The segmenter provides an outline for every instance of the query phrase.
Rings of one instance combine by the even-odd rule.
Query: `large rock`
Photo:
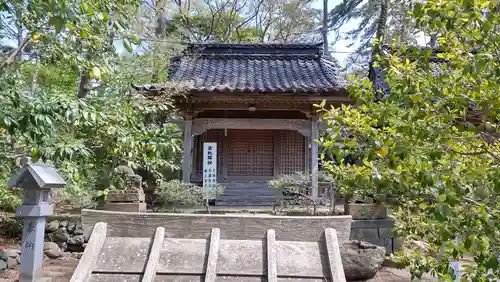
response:
[[[59,229],[60,223],[59,225],[59,221],[55,220],[50,222],[46,225],[46,231],[49,232],[53,232]]]
[[[19,249],[7,249],[6,251],[5,249],[5,254],[9,257],[14,257],[14,258],[20,255],[21,254],[21,250]]]
[[[73,232],[74,235],[83,235],[84,233],[82,225],[81,221],[80,223],[79,221],[76,225],[75,230]]]
[[[64,227],[65,229],[68,225],[68,221],[63,221],[60,223],[60,227],[63,228]]]
[[[18,264],[17,258],[15,257],[9,257],[6,262],[7,264],[7,268],[12,269],[14,269]]]
[[[83,229],[84,242],[88,242],[89,239],[91,235],[93,230],[93,226],[85,225],[81,228]]]
[[[340,251],[345,274],[347,281],[356,281],[369,279],[373,278],[379,269],[381,268],[385,258],[386,251],[384,247],[377,246],[366,242],[359,241],[353,240],[355,241],[349,241],[340,246]]]
[[[73,233],[73,231],[74,231],[76,227],[76,223],[72,222],[69,222],[67,226],[67,230],[69,233]]]
[[[67,250],[67,242],[56,242],[56,243],[63,252]]]
[[[7,262],[3,260],[0,259],[0,271],[5,271],[3,270],[7,269]]]
[[[69,235],[66,230],[61,228],[54,232],[54,237],[55,241],[60,242],[65,242],[69,239]]]
[[[80,245],[84,244],[84,236],[82,235],[76,235],[71,237],[67,240],[68,245]]]
[[[67,247],[67,251],[72,252],[84,252],[84,249],[82,245],[76,245],[68,244]]]
[[[43,247],[44,253],[46,256],[53,259],[61,257],[63,254],[63,253],[57,244],[53,242],[45,242]]]

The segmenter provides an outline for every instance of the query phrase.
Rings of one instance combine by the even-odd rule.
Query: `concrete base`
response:
[[[352,222],[350,238],[352,240],[356,240],[365,241],[376,245],[381,246],[386,248],[386,253],[390,254],[400,250],[401,246],[401,240],[395,237],[392,232],[394,227],[394,219],[390,218],[386,219],[358,220],[353,220]]]

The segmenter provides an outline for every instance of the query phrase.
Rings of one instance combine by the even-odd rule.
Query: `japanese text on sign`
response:
[[[217,186],[217,143],[213,142],[204,142],[203,151],[203,187],[206,189],[215,190]]]

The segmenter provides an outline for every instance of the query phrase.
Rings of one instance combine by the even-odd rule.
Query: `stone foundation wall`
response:
[[[386,219],[353,220],[351,227],[350,239],[353,240],[365,241],[376,245],[381,246],[386,248],[386,253],[389,254],[399,251],[400,246],[399,244],[400,240],[394,236],[392,231],[394,227],[394,219],[388,218]]]
[[[45,242],[52,242],[56,243],[62,252],[68,251],[69,252],[83,252],[91,234],[91,228],[82,225],[80,217],[69,217],[71,218],[63,217],[52,217],[47,220],[45,231]]]
[[[86,246],[92,231],[92,227],[83,226],[79,214],[72,216],[54,216],[48,217],[45,229],[45,240],[43,249],[45,256],[54,259],[65,255],[65,252],[73,257],[80,258]],[[0,272],[9,269],[14,269],[20,264],[21,248],[11,249],[4,249],[0,245]],[[22,232],[22,218],[13,216],[7,219],[8,223],[2,222],[0,225],[1,230],[0,235],[7,235],[13,237],[17,237],[21,240]]]

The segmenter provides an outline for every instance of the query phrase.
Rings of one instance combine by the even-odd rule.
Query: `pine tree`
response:
[[[373,39],[376,38],[383,44],[391,44],[394,37],[400,37],[402,42],[409,44],[416,44],[415,34],[416,28],[413,20],[408,13],[411,9],[415,1],[409,0],[370,0],[366,1],[358,0],[345,0],[330,11],[330,30],[335,32],[336,36],[336,40],[347,40],[351,42],[347,47],[357,46],[355,52],[348,56],[346,64],[350,71],[367,70],[369,63],[378,50],[372,50],[373,44]],[[350,21],[359,21],[357,27],[342,34],[340,32],[341,28]]]

